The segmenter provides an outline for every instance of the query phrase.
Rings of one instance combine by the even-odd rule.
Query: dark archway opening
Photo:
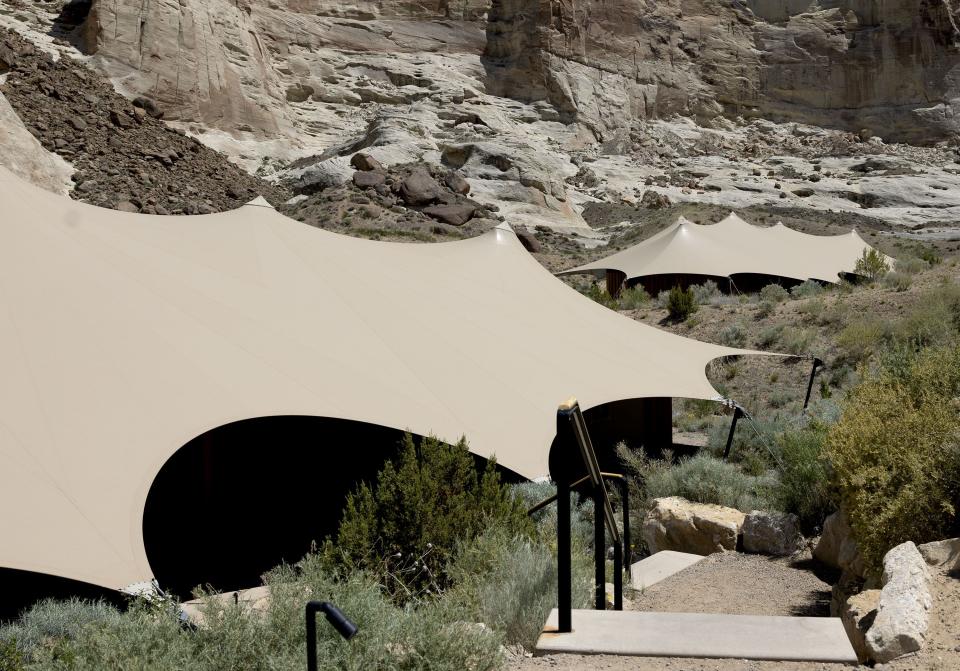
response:
[[[640,285],[650,296],[656,296],[663,291],[668,291],[678,285],[683,290],[695,285],[701,285],[709,281],[715,282],[722,293],[757,293],[767,285],[777,284],[789,290],[803,282],[799,280],[779,276],[756,273],[738,273],[727,277],[697,274],[665,274],[651,275],[634,278],[624,281],[625,285],[629,287]]]
[[[151,487],[144,510],[144,544],[152,570],[162,588],[186,599],[198,584],[224,591],[256,586],[264,573],[280,564],[296,562],[309,552],[313,543],[319,543],[337,532],[347,494],[361,481],[373,482],[387,460],[397,456],[404,432],[377,425],[340,419],[305,416],[276,416],[244,420],[218,427],[192,440],[175,453],[161,469]],[[517,475],[500,468],[503,480],[516,481]],[[487,460],[476,456],[477,468],[483,468]]]
[[[88,583],[35,572],[0,567],[0,623],[14,620],[23,612],[39,601],[46,598],[65,599],[73,597],[91,600],[103,600],[120,607],[124,605],[125,599],[120,592],[96,586]]]

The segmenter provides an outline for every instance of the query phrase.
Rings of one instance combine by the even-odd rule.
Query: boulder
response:
[[[866,635],[866,645],[871,658],[877,662],[884,663],[908,653],[919,650],[925,642],[929,621],[929,613],[932,603],[929,587],[929,573],[923,558],[913,542],[908,541],[891,549],[884,557],[882,584],[876,616]]]
[[[375,188],[385,183],[385,176],[383,172],[367,171],[358,171],[353,174],[352,180],[355,185],[360,188]]]
[[[288,102],[299,103],[304,102],[310,98],[314,93],[314,89],[310,86],[302,83],[298,83],[287,87],[285,97]]]
[[[535,235],[526,229],[520,229],[516,231],[518,239],[527,251],[533,253],[537,253],[541,251],[541,246]]]
[[[866,635],[875,619],[880,597],[880,590],[867,590],[849,597],[841,610],[840,617],[851,644],[860,662],[865,663],[871,658],[866,642]]]
[[[467,195],[470,191],[470,184],[458,173],[452,171],[447,173],[444,179],[446,186],[456,193],[462,195]]]
[[[133,106],[141,108],[150,116],[157,119],[163,118],[164,114],[151,99],[142,96],[134,98],[132,102]]]
[[[140,208],[133,203],[128,200],[122,200],[115,203],[114,209],[125,212],[136,213],[140,212]]]
[[[402,181],[400,188],[400,194],[404,201],[409,205],[424,205],[435,201],[440,190],[440,187],[430,174],[424,168],[417,168],[408,176]]]
[[[646,190],[643,194],[641,200],[641,206],[650,209],[662,209],[671,206],[671,202],[668,196],[652,190]]]
[[[788,556],[797,552],[802,548],[804,540],[799,527],[799,520],[796,515],[786,513],[753,511],[746,516],[742,528],[744,551],[777,556]]]
[[[423,209],[423,213],[433,218],[444,222],[445,223],[457,226],[464,224],[472,218],[476,210],[475,206],[469,203],[454,203],[427,207]]]
[[[384,166],[378,161],[372,157],[366,154],[358,152],[351,157],[350,165],[359,171],[384,171]]]
[[[704,555],[708,555],[717,552],[736,549],[738,537],[746,515],[738,510],[716,505],[694,503],[679,497],[667,497],[654,500],[654,506],[646,515],[642,529],[642,535],[650,552],[655,553],[665,549]]]
[[[918,550],[928,565],[942,568],[949,572],[960,572],[960,538],[949,539],[922,544],[918,546]]]
[[[818,560],[830,566],[862,577],[864,573],[864,564],[845,513],[841,510],[826,518],[821,536],[813,551],[813,556]]]

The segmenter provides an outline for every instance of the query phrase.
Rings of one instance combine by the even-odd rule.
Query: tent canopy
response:
[[[211,429],[250,417],[309,415],[361,421],[454,441],[465,434],[473,451],[531,479],[546,474],[557,404],[575,394],[586,409],[619,399],[654,397],[716,398],[704,370],[710,360],[743,351],[684,339],[617,315],[558,282],[529,255],[506,224],[474,239],[431,245],[386,243],[352,238],[305,226],[257,202],[231,212],[195,217],[157,217],[102,209],[46,193],[0,168],[0,354],[3,372],[0,388],[0,567],[45,573],[118,589],[153,577],[143,544],[143,512],[148,490],[161,467],[182,445]]]
[[[739,274],[764,275],[803,281],[810,279],[832,283],[839,282],[842,274],[853,274],[857,262],[864,250],[872,248],[853,230],[847,234],[835,236],[816,236],[793,230],[780,223],[772,227],[753,226],[732,213],[715,225],[700,225],[680,217],[676,223],[644,241],[600,260],[558,273],[562,275],[581,273],[599,274],[609,270],[623,272],[627,280],[656,275],[701,275],[727,278]]]

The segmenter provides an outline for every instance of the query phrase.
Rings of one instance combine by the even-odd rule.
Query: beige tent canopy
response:
[[[312,228],[282,216],[265,204],[250,204],[232,212],[196,217],[155,217],[101,209],[41,191],[0,168],[0,358],[0,567],[52,574],[115,589],[152,578],[143,543],[143,511],[148,491],[161,466],[183,445],[210,429],[249,417],[311,415],[362,421],[453,441],[465,434],[473,451],[530,478],[546,474],[557,403],[575,393],[585,409],[619,399],[651,397],[716,398],[704,372],[711,359],[743,352],[686,339],[629,320],[577,294],[541,268],[505,224],[475,239],[431,245],[401,244],[355,239]]]
[[[680,217],[676,223],[641,243],[597,261],[557,274],[591,273],[601,275],[609,270],[622,272],[627,280],[658,275],[690,275],[726,278],[737,275],[756,275],[787,278],[799,281],[810,279],[834,283],[839,282],[841,274],[853,274],[857,260],[869,246],[854,230],[847,234],[835,236],[817,236],[796,231],[779,223],[772,227],[753,226],[732,213],[715,225],[699,225]]]

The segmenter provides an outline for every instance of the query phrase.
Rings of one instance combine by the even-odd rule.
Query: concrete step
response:
[[[796,617],[626,611],[574,610],[572,616],[573,632],[557,634],[557,612],[554,608],[536,645],[535,654],[542,655],[562,653],[711,658],[730,658],[754,660],[836,662],[856,664],[857,658],[839,618]]]
[[[672,551],[661,551],[631,565],[630,570],[631,587],[637,591],[653,585],[691,566],[704,559],[701,555]]]

